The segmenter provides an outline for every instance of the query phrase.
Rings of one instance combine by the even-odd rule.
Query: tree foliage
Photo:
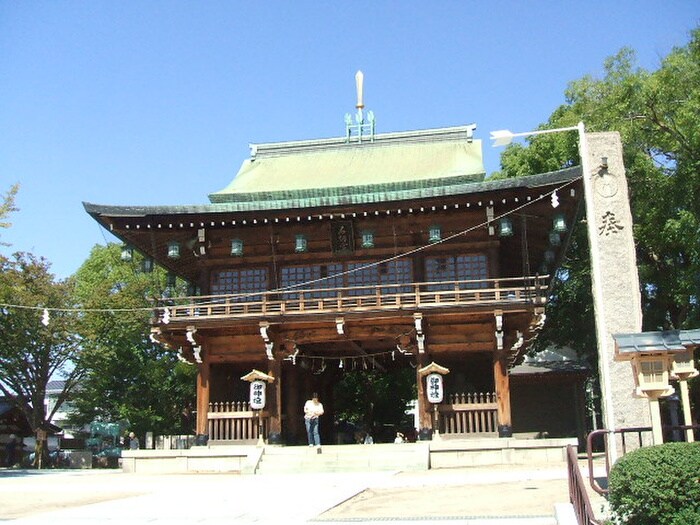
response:
[[[695,328],[700,325],[700,135],[700,28],[695,28],[687,46],[674,49],[662,62],[658,70],[650,72],[636,66],[635,53],[627,48],[605,61],[603,78],[587,76],[570,83],[566,92],[566,103],[556,109],[542,128],[569,127],[583,120],[588,131],[619,131],[621,136],[629,186],[643,307],[643,330]],[[595,347],[588,246],[584,227],[578,225],[560,275],[561,279],[548,310],[548,324],[538,340],[538,349],[550,343],[572,346],[582,353],[594,356]],[[528,141],[528,146],[512,145],[504,153],[501,160],[502,169],[495,177],[512,177],[555,170],[579,163],[576,133],[557,133],[537,136]]]
[[[128,420],[133,430],[140,434],[150,431],[160,434],[187,432],[191,429],[181,429],[181,415],[183,408],[193,402],[196,371],[194,367],[179,362],[174,352],[152,342],[149,337],[149,319],[152,314],[153,298],[161,296],[165,288],[166,274],[158,269],[150,273],[141,272],[138,259],[128,264],[120,259],[120,246],[111,244],[105,247],[96,245],[88,259],[76,273],[75,298],[85,311],[77,327],[81,337],[86,366],[86,376],[74,401],[77,411],[74,420],[81,425],[95,420],[112,421]]]
[[[622,457],[612,468],[609,479],[610,496],[609,500],[615,523],[630,525],[677,525],[696,524],[700,522],[700,445],[693,443],[668,443],[663,445],[640,448]]]
[[[374,432],[376,438],[393,439],[393,433],[405,423],[405,412],[408,402],[415,398],[415,371],[410,368],[383,371],[377,370],[362,370],[346,372],[336,386],[335,391],[337,417],[351,423],[365,430]],[[384,427],[390,430],[383,436],[381,431]]]
[[[45,259],[22,253],[16,253],[10,258],[0,258],[0,323],[0,391],[5,395],[14,399],[27,418],[33,430],[48,430],[50,420],[69,395],[82,375],[79,341],[73,329],[73,321],[70,312],[72,283],[68,281],[55,281],[49,270],[49,264]],[[47,413],[44,403],[48,381],[60,378],[66,381],[51,412]],[[38,458],[44,450],[39,449]]]
[[[0,228],[10,228],[11,223],[5,220],[11,213],[18,210],[15,206],[15,198],[19,188],[19,184],[14,184],[0,199]],[[7,246],[7,243],[0,242],[0,246]]]

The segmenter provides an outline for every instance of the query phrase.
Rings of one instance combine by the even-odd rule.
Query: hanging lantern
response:
[[[147,257],[149,256],[143,258],[142,268],[145,273],[151,273],[153,270],[154,266],[154,262],[152,257]]]
[[[561,241],[559,233],[552,231],[549,235],[549,240],[551,245],[554,246],[559,246],[561,243]]]
[[[441,229],[440,225],[432,225],[429,229],[429,242],[433,243],[435,242],[439,242],[441,239]]]
[[[564,214],[555,214],[553,221],[553,230],[558,233],[562,233],[567,231],[567,227],[565,218]]]
[[[133,258],[133,248],[130,246],[126,244],[122,246],[121,255],[121,260],[124,262],[131,262]]]
[[[431,373],[426,376],[426,390],[428,402],[435,404],[441,403],[444,397],[443,378],[440,373]]]
[[[369,230],[364,230],[362,233],[362,247],[365,248],[372,248],[375,246],[374,241],[374,235],[373,231]]]
[[[243,241],[240,239],[233,239],[231,242],[231,255],[239,257],[243,255],[243,251],[244,245]]]
[[[173,273],[169,272],[166,277],[166,286],[169,288],[174,288],[176,285],[176,275]]]
[[[511,237],[513,234],[513,227],[511,219],[506,217],[500,219],[499,226],[499,237]]]
[[[305,235],[301,234],[297,234],[296,236],[295,247],[295,252],[299,253],[306,252],[307,250],[307,240]]]
[[[173,259],[179,259],[180,257],[180,244],[176,241],[169,241],[168,244],[167,254],[168,258]]]
[[[266,401],[266,386],[265,381],[261,380],[255,380],[250,383],[250,398],[249,396],[250,408],[253,410],[261,410],[265,407]]]

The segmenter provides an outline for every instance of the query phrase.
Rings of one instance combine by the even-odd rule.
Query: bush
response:
[[[622,457],[613,467],[609,477],[609,502],[615,521],[627,525],[698,525],[700,521],[700,443],[669,443],[663,445],[641,448]]]

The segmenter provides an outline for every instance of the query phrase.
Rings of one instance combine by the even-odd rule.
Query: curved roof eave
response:
[[[93,216],[123,217],[141,217],[157,215],[174,215],[207,214],[265,211],[367,204],[474,194],[508,190],[529,189],[573,181],[581,176],[581,168],[577,166],[548,173],[512,178],[471,182],[467,179],[453,177],[428,181],[423,186],[408,183],[384,184],[381,188],[370,185],[362,186],[348,186],[332,189],[325,188],[304,194],[297,192],[275,192],[238,194],[246,200],[206,204],[154,206],[131,206],[105,205],[83,202],[84,209]]]

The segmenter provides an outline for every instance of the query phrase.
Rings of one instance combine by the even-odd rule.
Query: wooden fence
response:
[[[269,414],[264,411],[254,411],[250,409],[249,402],[218,402],[209,404],[208,419],[208,432],[210,440],[257,440],[262,430],[263,439],[267,437],[269,425]]]
[[[461,393],[448,396],[448,402],[438,405],[439,429],[442,434],[456,434],[493,433],[497,432],[497,410],[496,395],[493,391],[484,393]]]

